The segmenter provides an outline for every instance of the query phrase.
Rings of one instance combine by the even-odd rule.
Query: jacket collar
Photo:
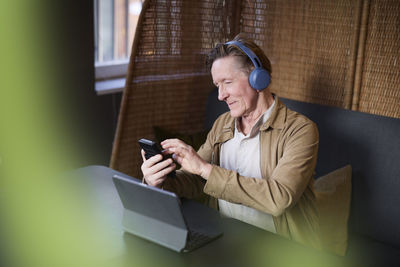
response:
[[[223,126],[222,131],[218,136],[217,138],[217,142],[219,143],[223,143],[233,138],[234,136],[235,123],[235,119],[234,118],[230,116],[226,124]]]
[[[260,131],[264,131],[270,128],[277,129],[283,129],[286,118],[286,108],[284,104],[279,100],[278,96],[274,95],[275,101],[275,105],[271,114],[270,118],[260,127]],[[229,118],[225,125],[223,126],[222,131],[218,136],[217,141],[218,143],[222,143],[227,141],[233,138],[234,134],[235,126],[235,118],[229,116]]]
[[[286,107],[280,100],[278,96],[274,95],[275,101],[275,106],[273,110],[269,119],[261,126],[260,131],[264,131],[271,127],[271,128],[276,129],[283,129],[285,121],[286,121],[287,111]]]

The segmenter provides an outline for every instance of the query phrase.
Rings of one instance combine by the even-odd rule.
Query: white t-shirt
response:
[[[237,130],[237,126],[235,122],[235,128],[234,137],[223,144],[222,145],[220,153],[220,167],[238,172],[242,176],[262,179],[260,164],[260,142],[259,138],[260,134],[260,127],[267,121],[271,114],[276,101],[274,101],[270,108],[262,115],[247,136]],[[234,218],[272,232],[276,233],[272,215],[257,210],[240,204],[236,204],[220,199],[218,200],[220,213],[224,216]]]

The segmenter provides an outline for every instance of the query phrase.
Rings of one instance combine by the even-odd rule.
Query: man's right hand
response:
[[[141,166],[142,173],[147,184],[153,186],[157,187],[161,187],[168,174],[173,171],[176,167],[176,165],[171,158],[165,159],[167,160],[162,161],[163,157],[161,154],[156,155],[146,160],[144,151],[142,148],[141,152],[143,163]]]

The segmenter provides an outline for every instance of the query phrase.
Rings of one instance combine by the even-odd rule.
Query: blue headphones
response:
[[[249,83],[252,88],[258,91],[262,90],[266,88],[267,88],[270,83],[271,77],[270,79],[270,75],[267,70],[263,68],[261,62],[254,52],[250,49],[238,41],[230,41],[225,44],[228,45],[235,45],[247,55],[252,62],[255,67],[255,69],[250,73],[249,78]]]

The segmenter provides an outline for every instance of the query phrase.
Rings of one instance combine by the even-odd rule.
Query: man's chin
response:
[[[236,118],[242,117],[240,116],[242,115],[238,112],[234,110],[230,110],[230,113],[231,117]]]

